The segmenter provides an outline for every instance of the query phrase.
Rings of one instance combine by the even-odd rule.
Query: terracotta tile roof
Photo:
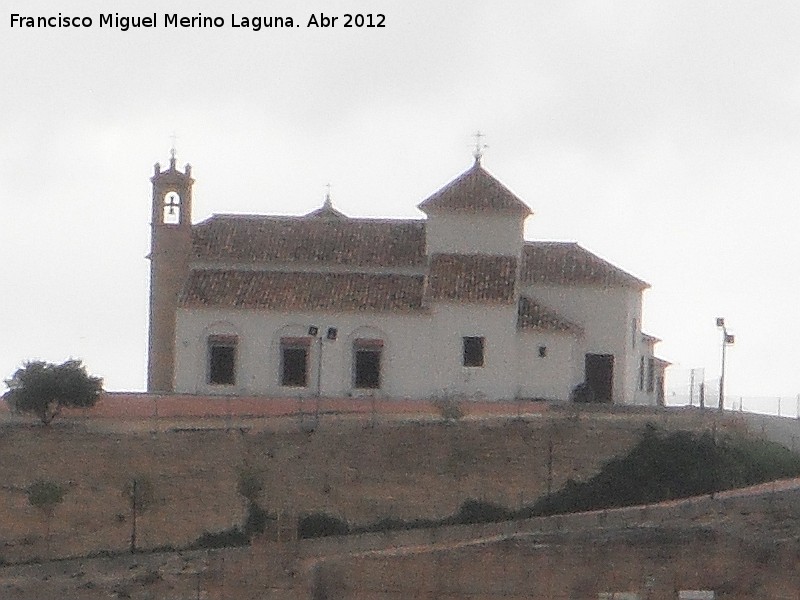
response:
[[[191,272],[180,299],[180,306],[188,308],[214,307],[275,310],[310,310],[355,311],[361,310],[392,311],[419,310],[422,306],[423,276],[417,276],[346,273],[287,272],[196,269]]]
[[[604,260],[575,243],[567,242],[526,242],[524,246],[521,279],[525,283],[559,284],[563,285],[578,284],[614,287],[633,287],[641,290],[650,287],[647,283]]]
[[[661,339],[651,335],[642,332],[641,337],[642,335],[642,340],[644,343],[653,344],[663,341]]]
[[[530,298],[522,296],[519,300],[518,308],[517,329],[537,329],[555,331],[560,331],[578,334],[583,331],[582,327],[571,322],[565,319],[553,311],[543,306]]]
[[[426,213],[442,211],[463,211],[487,213],[496,211],[505,212],[517,212],[526,216],[532,213],[530,208],[500,182],[490,174],[476,161],[473,166],[418,205],[419,209]]]
[[[216,215],[194,226],[192,231],[194,259],[201,261],[220,261],[250,263],[269,262],[325,263],[343,265],[381,267],[422,267],[425,263],[425,225],[423,220],[332,219],[313,218],[311,212],[310,218],[236,215]]]
[[[476,255],[436,254],[431,257],[428,273],[425,296],[427,300],[470,302],[486,302],[510,304],[514,299],[517,260],[513,257]]]

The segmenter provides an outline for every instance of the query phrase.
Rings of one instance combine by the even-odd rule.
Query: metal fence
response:
[[[665,401],[668,406],[690,406],[714,409],[719,408],[719,378],[706,379],[704,369],[684,369],[682,370],[671,370],[665,397]],[[729,410],[756,413],[776,416],[800,418],[800,394],[767,396],[745,396],[725,392],[724,409]]]

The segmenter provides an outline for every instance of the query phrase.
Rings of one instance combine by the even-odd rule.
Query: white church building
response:
[[[522,227],[532,210],[484,168],[478,156],[470,168],[417,205],[425,219],[372,219],[348,217],[332,207],[328,196],[322,208],[300,217],[218,214],[193,225],[191,218],[192,168],[176,169],[174,153],[167,170],[155,165],[153,192],[148,390],[152,392],[214,395],[360,397],[428,399],[447,395],[471,399],[525,399],[568,400],[576,385],[586,382],[592,401],[625,404],[657,404],[663,401],[664,362],[652,353],[657,339],[642,332],[642,293],[649,285],[574,243],[525,241]]]

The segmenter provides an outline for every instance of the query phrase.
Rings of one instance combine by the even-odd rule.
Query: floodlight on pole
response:
[[[719,399],[718,408],[720,411],[724,410],[724,385],[725,375],[726,353],[726,347],[733,344],[735,340],[734,335],[728,333],[725,324],[724,317],[716,317],[716,326],[722,329],[722,343],[721,364],[721,368],[719,386]]]
[[[329,327],[323,332],[324,328],[312,324],[308,329],[309,336],[314,337],[317,345],[316,393],[316,397],[321,398],[322,375],[323,359],[324,339],[331,341],[336,341],[338,334],[338,329],[335,327]]]

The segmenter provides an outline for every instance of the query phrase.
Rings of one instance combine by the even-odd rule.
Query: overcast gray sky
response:
[[[171,134],[177,132],[178,164],[192,163],[195,180],[195,222],[215,212],[304,213],[319,205],[329,182],[336,207],[352,216],[421,217],[415,205],[470,165],[470,135],[479,129],[487,134],[486,167],[534,209],[526,237],[575,241],[652,284],[645,296],[644,330],[663,339],[657,352],[675,364],[671,386],[683,385],[687,368],[705,367],[708,378],[719,374],[719,337],[713,318],[723,314],[738,340],[728,355],[730,394],[785,395],[800,394],[800,323],[796,320],[800,161],[800,4],[792,1],[616,1],[423,2],[419,1],[167,2],[1,0],[0,20],[0,204],[0,372],[6,378],[26,359],[62,360],[78,356],[114,390],[143,390],[145,383],[150,187],[153,162],[168,160]],[[11,26],[11,15],[56,16],[91,16],[92,28],[25,29]],[[159,16],[157,28],[124,31],[99,27],[99,13]],[[300,28],[255,30],[231,27],[232,16],[291,16]],[[224,17],[223,28],[164,28],[163,13]],[[343,28],[343,13],[385,14],[385,28]],[[306,28],[310,14],[340,15],[333,29]]]

